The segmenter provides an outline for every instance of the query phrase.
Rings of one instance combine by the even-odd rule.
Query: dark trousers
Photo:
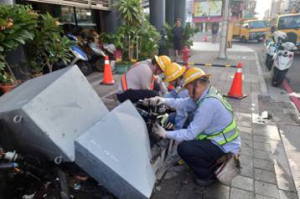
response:
[[[209,141],[209,140],[205,139],[200,141],[196,140],[190,141],[184,141],[179,144],[177,150],[179,155],[197,176],[199,178],[203,180],[207,180],[213,178],[215,178],[214,172],[216,168],[215,165],[216,160],[217,160],[225,154],[220,148]]]
[[[156,91],[150,90],[134,90],[130,89],[122,93],[118,94],[117,95],[118,101],[122,103],[123,102],[127,100],[129,100],[133,103],[135,103],[139,101],[147,98],[151,98],[159,95],[158,94]]]

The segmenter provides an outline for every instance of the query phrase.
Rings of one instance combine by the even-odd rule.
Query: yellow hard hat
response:
[[[178,78],[182,75],[183,75],[186,70],[186,68],[181,66],[178,64],[174,62],[170,64],[165,67],[164,75],[165,77],[165,81],[167,82],[171,82],[177,79]]]
[[[159,56],[159,57],[155,55],[155,58],[160,68],[164,71],[166,66],[170,64],[171,64],[171,60],[168,56],[162,55],[164,56]]]
[[[197,79],[201,78],[202,77],[210,77],[210,74],[206,74],[202,69],[198,68],[191,68],[187,70],[183,78],[183,87]]]

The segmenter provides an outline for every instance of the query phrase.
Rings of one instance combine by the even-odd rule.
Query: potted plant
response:
[[[35,38],[32,32],[36,27],[36,18],[37,14],[28,6],[18,5],[13,6],[0,4],[0,84],[2,85],[2,89],[6,92],[16,86],[18,82],[17,81],[11,69],[10,65],[6,62],[5,58],[8,52],[12,51],[16,49],[21,45],[25,45],[25,43]]]
[[[135,61],[135,60],[130,61],[126,61],[118,60],[120,61],[116,61],[115,66],[116,72],[119,74],[123,74],[125,73],[134,65]]]
[[[69,63],[72,56],[70,49],[71,45],[74,45],[74,43],[64,36],[62,36],[62,28],[57,24],[57,19],[53,18],[50,14],[38,15],[38,21],[37,28],[33,31],[34,39],[28,44],[26,49],[29,61],[30,59],[29,65],[30,71],[36,74],[37,72],[40,73],[44,70],[45,66],[47,72],[52,72],[55,64],[61,61],[65,64]]]
[[[4,93],[9,92],[11,90],[15,87],[17,83],[15,79],[14,79],[12,75],[5,70],[5,66],[4,64],[0,64],[0,90]]]

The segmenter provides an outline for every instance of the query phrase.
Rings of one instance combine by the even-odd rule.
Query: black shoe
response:
[[[217,179],[212,179],[204,180],[196,177],[194,181],[195,181],[195,184],[200,186],[205,187],[212,185],[217,182]]]

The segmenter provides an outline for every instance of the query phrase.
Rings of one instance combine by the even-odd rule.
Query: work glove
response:
[[[165,103],[165,99],[161,97],[157,96],[149,99],[150,101],[150,105],[153,106],[159,106]]]
[[[147,98],[142,101],[142,105],[146,107],[149,107],[150,103],[150,99],[148,98]]]
[[[158,136],[162,138],[166,138],[166,133],[165,129],[158,124],[159,123],[155,123],[155,124],[152,129],[153,133]]]

